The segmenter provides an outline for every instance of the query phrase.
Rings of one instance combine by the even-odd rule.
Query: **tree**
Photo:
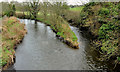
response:
[[[41,5],[41,11],[44,17],[44,19],[46,19],[48,12],[48,10],[49,2],[43,2]]]
[[[39,6],[40,6],[39,0],[31,0],[33,1],[28,2],[28,4],[30,15],[32,15],[35,20],[36,20],[38,12],[39,12],[40,8]]]
[[[59,16],[63,15],[66,11],[66,9],[67,11],[69,7],[67,6],[66,2],[55,2],[53,5],[53,10],[52,8],[54,14],[55,13],[57,16],[57,20],[59,17]]]
[[[8,8],[5,12],[5,15],[9,16],[7,17],[14,16],[15,16],[15,13],[16,9],[14,4],[13,3],[9,3],[11,4],[8,4]]]
[[[15,13],[16,9],[14,4],[12,6],[13,14],[15,17]]]
[[[2,14],[4,14],[8,9],[9,11],[9,3],[7,2],[1,2],[2,6],[1,5],[2,9]]]

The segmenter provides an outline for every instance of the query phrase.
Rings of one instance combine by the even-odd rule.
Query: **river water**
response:
[[[57,39],[56,35],[50,28],[50,27],[45,25],[44,23],[38,22],[37,21],[36,25],[34,20],[23,19],[20,19],[21,22],[26,24],[26,28],[28,32],[24,38],[22,43],[19,45],[18,46],[16,52],[16,61],[12,68],[16,70],[95,70],[99,68],[99,69],[105,65],[98,65],[100,66],[96,68],[96,65],[99,64],[99,62],[96,64],[93,60],[92,56],[88,53],[92,50],[91,49],[89,45],[89,41],[85,38],[82,35],[78,28],[70,26],[71,28],[74,32],[78,38],[80,45],[79,44],[80,49],[73,49],[69,47],[65,44],[63,43],[58,39]],[[94,56],[98,54],[95,53],[92,53]]]

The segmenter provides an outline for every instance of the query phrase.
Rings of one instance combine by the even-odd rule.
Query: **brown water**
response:
[[[89,41],[85,38],[82,35],[78,28],[74,27],[71,26],[71,28],[75,33],[78,38],[80,44],[79,47],[81,48],[76,50],[69,47],[65,44],[63,43],[58,39],[57,38],[55,33],[51,30],[49,26],[47,26],[44,24],[38,21],[36,25],[34,20],[20,19],[20,21],[25,23],[26,24],[26,28],[28,32],[24,38],[22,43],[17,47],[16,54],[16,62],[12,68],[14,68],[16,70],[94,70],[99,69],[106,68],[106,65],[102,64],[98,62],[97,63],[95,62],[93,57],[97,56],[97,54],[92,52],[92,49],[90,45],[89,47]]]

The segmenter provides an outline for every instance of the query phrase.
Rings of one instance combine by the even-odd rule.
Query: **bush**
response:
[[[117,57],[117,58],[120,63],[120,57]]]
[[[109,9],[105,8],[101,8],[99,11],[99,15],[109,15],[110,12]]]
[[[116,26],[112,24],[104,24],[100,27],[99,32],[99,39],[109,39],[110,35],[109,37],[108,33],[113,31],[114,29],[115,31]]]
[[[97,4],[95,2],[91,2],[87,4],[85,4],[85,7],[94,6]]]
[[[120,3],[118,6],[118,9],[120,9]]]
[[[9,10],[5,12],[5,16],[6,15],[9,17],[14,15],[14,11],[10,10]]]

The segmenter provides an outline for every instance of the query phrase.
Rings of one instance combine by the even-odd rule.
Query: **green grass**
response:
[[[26,15],[31,13],[26,11],[25,11],[24,14]],[[43,15],[42,12],[38,12],[38,15]],[[16,11],[16,13],[22,13],[23,15],[23,12],[19,11]],[[49,15],[51,14],[46,14]]]
[[[16,13],[22,13],[24,12],[16,11]],[[25,10],[24,14],[27,15],[27,12]],[[28,13],[29,15],[29,12]]]
[[[81,11],[84,7],[85,6],[82,6],[78,7],[71,8],[68,10],[75,11],[80,11],[81,13]]]

